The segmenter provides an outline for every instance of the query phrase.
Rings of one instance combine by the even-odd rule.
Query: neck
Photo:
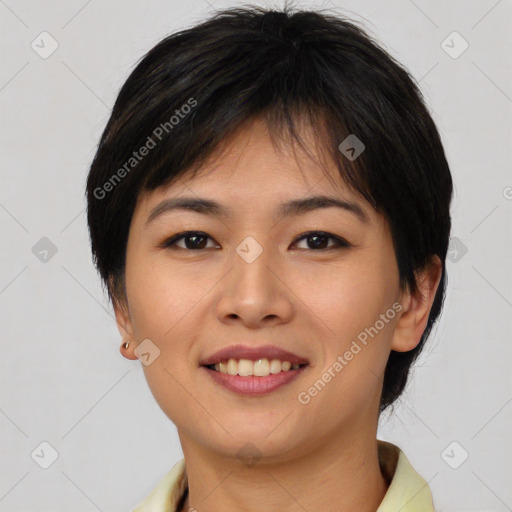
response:
[[[321,510],[325,512],[347,512],[355,510],[362,512],[375,512],[384,498],[388,486],[380,470],[377,447],[376,432],[372,431],[356,437],[334,433],[331,438],[323,441],[322,447],[312,445],[309,449],[301,445],[298,455],[279,460],[271,460],[265,456],[252,465],[245,465],[235,456],[227,456],[205,451],[180,432],[188,477],[189,493],[182,510],[186,512],[192,509],[202,512],[213,512],[218,510],[256,512],[270,508],[284,512],[293,512],[301,510]]]

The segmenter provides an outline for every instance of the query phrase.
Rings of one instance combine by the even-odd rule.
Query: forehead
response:
[[[349,187],[341,177],[337,165],[318,143],[318,136],[310,129],[302,129],[300,136],[306,147],[306,152],[299,145],[271,137],[266,122],[261,117],[243,125],[218,148],[201,167],[185,173],[167,185],[162,186],[153,191],[144,192],[139,196],[135,213],[144,216],[146,222],[156,215],[158,207],[170,207],[160,203],[171,198],[208,199],[221,205],[221,209],[214,205],[197,205],[190,209],[227,217],[234,211],[256,214],[259,210],[278,215],[300,213],[315,209],[319,205],[325,206],[330,201],[345,203],[346,210],[357,214],[360,220],[370,222],[374,211],[369,204]],[[310,199],[309,203],[298,204],[299,199]],[[329,197],[327,201],[318,196]]]

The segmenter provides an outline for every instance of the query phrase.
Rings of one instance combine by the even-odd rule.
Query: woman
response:
[[[445,261],[449,239],[452,180],[440,138],[418,88],[409,73],[353,22],[312,11],[276,11],[249,7],[219,12],[204,23],[165,38],[144,57],[122,87],[101,140],[87,180],[88,218],[94,260],[112,301],[122,339],[121,352],[128,359],[140,359],[149,387],[160,407],[177,428],[184,456],[135,511],[214,511],[432,511],[431,491],[398,446],[376,439],[378,415],[396,401],[442,307],[446,283]]]

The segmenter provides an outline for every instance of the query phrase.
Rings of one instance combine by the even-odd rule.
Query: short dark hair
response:
[[[344,181],[389,221],[398,265],[401,289],[417,290],[415,271],[425,269],[432,255],[437,254],[443,265],[441,278],[424,333],[418,345],[408,352],[391,351],[385,371],[380,407],[380,413],[394,402],[404,390],[410,370],[442,309],[446,285],[445,263],[451,226],[452,179],[439,134],[416,82],[402,66],[354,22],[334,14],[310,10],[295,10],[287,5],[280,11],[248,6],[219,11],[202,23],[164,38],[141,59],[122,87],[102,136],[87,179],[87,215],[94,262],[112,301],[125,301],[125,262],[128,234],[138,195],[142,191],[151,191],[197,169],[245,123],[263,115],[273,139],[284,140],[285,135],[306,149],[296,127],[302,116],[313,129],[320,144],[334,160]],[[361,140],[366,147],[357,159],[350,158],[338,148],[351,133]]]

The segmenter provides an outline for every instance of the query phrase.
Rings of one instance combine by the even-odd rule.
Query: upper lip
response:
[[[288,361],[292,364],[307,364],[309,360],[274,345],[266,345],[257,347],[238,344],[221,349],[201,361],[200,365],[205,366],[215,364],[231,359],[247,359],[255,361],[262,358],[273,359],[278,359],[282,361]]]

